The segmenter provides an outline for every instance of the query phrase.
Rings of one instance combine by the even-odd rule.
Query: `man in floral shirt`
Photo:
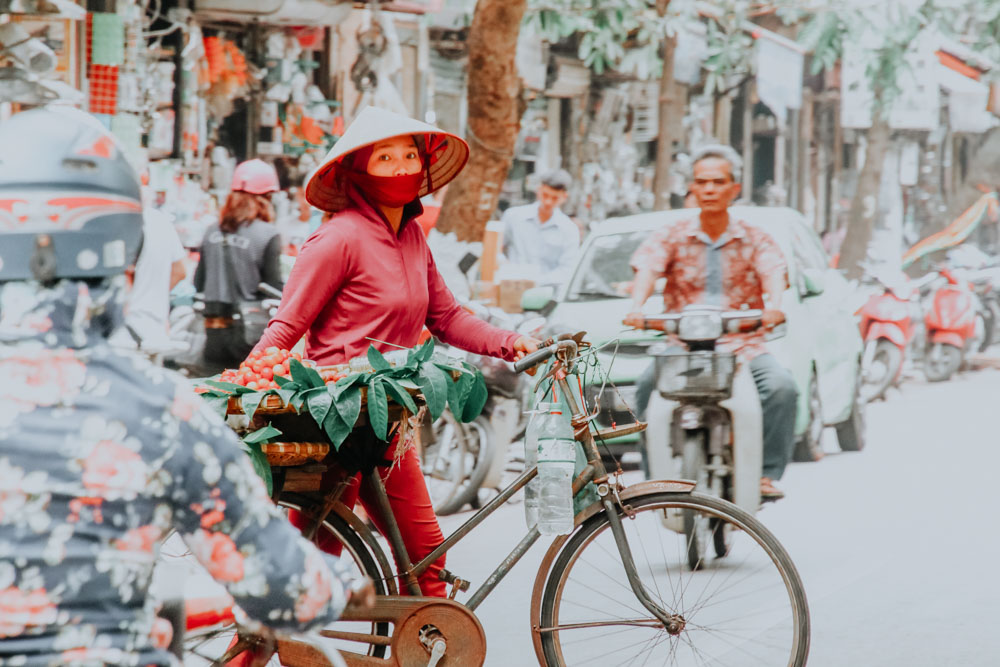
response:
[[[679,312],[686,306],[696,304],[715,305],[727,310],[762,309],[765,330],[785,321],[780,302],[787,285],[787,267],[782,251],[767,232],[730,216],[729,207],[740,191],[740,157],[728,146],[708,146],[696,152],[693,158],[693,182],[690,189],[701,207],[698,215],[657,230],[638,248],[631,261],[637,276],[634,282],[632,311],[624,323],[642,327],[642,306],[652,294],[656,280],[665,276],[664,302],[665,312]],[[763,413],[763,466],[761,482],[761,497],[772,501],[785,495],[772,483],[781,477],[793,450],[797,392],[793,377],[767,352],[763,330],[754,333],[724,336],[718,348],[737,353],[742,362],[748,363],[761,398]],[[654,370],[651,366],[639,380],[637,401],[642,412],[646,409],[655,379]]]
[[[172,665],[178,659],[152,645],[153,602],[147,594],[160,545],[175,529],[212,576],[225,586],[247,618],[278,631],[303,632],[334,621],[348,602],[350,581],[343,566],[301,537],[269,499],[234,434],[177,375],[154,366],[136,354],[117,352],[107,345],[107,337],[121,324],[125,266],[134,258],[142,238],[138,181],[109,135],[83,112],[39,110],[20,113],[0,126],[0,256],[0,411],[0,665]],[[94,170],[70,173],[71,158],[92,164]],[[95,240],[105,253],[87,254]],[[32,217],[42,204],[47,215]],[[87,182],[93,172],[102,180]]]

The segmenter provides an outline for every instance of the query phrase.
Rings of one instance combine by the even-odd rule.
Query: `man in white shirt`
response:
[[[532,266],[539,271],[537,282],[544,284],[557,284],[567,280],[574,265],[580,242],[579,228],[559,207],[565,202],[572,180],[564,169],[543,174],[537,193],[536,203],[511,208],[505,211],[501,219],[503,230],[503,253],[509,264]]]
[[[161,350],[168,346],[170,298],[170,291],[187,275],[183,261],[186,255],[170,215],[151,207],[145,207],[144,214],[142,250],[135,267],[132,284],[125,308],[125,325],[137,337],[142,348],[151,351]],[[113,342],[127,345],[126,339],[132,337],[126,330],[121,330],[113,338]]]

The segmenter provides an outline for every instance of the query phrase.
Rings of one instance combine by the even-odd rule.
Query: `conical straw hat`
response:
[[[435,135],[439,139],[445,139],[446,143],[436,154],[421,185],[419,196],[423,196],[440,188],[452,180],[463,168],[469,156],[469,145],[460,137],[430,125],[387,110],[369,106],[363,109],[332,148],[321,164],[308,178],[306,186],[306,199],[312,205],[327,212],[337,212],[347,207],[349,202],[346,191],[347,182],[340,161],[349,154],[359,149],[393,137],[408,135]]]

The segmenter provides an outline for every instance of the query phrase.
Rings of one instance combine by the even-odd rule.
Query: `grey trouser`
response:
[[[762,354],[751,361],[749,366],[761,400],[763,428],[763,459],[762,476],[777,480],[781,478],[794,449],[798,391],[793,376],[771,354]],[[638,379],[636,398],[639,418],[644,420],[655,383],[655,364],[651,364]]]

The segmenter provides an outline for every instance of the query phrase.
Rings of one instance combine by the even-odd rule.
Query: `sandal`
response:
[[[773,485],[773,482],[770,478],[762,477],[760,491],[761,498],[762,502],[779,500],[785,497],[785,493]]]

